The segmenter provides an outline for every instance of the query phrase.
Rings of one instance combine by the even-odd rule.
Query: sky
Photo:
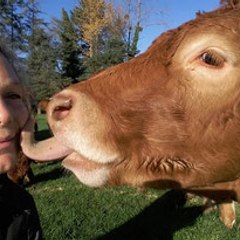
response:
[[[213,10],[219,6],[219,0],[142,0],[142,19],[141,26],[143,27],[143,31],[141,32],[139,41],[138,46],[139,52],[144,52],[151,44],[155,38],[165,31],[176,27],[180,25],[185,22],[195,18],[195,13],[199,11],[208,11]],[[67,11],[73,10],[73,9],[77,4],[79,0],[41,0],[39,5],[42,12],[43,12],[42,16],[49,22],[52,17],[61,18],[61,12],[63,7]],[[116,4],[121,4],[121,0],[111,0]]]

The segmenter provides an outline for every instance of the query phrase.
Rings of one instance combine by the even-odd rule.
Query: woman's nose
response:
[[[0,127],[2,127],[6,125],[10,122],[11,122],[12,116],[12,114],[9,107],[4,100],[0,99]]]

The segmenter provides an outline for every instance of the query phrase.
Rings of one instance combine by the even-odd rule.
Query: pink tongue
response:
[[[63,145],[54,137],[41,141],[37,142],[34,138],[33,129],[33,119],[30,118],[22,130],[21,135],[21,146],[23,151],[25,155],[34,160],[42,161],[46,161],[55,160],[61,159],[73,152],[73,150]]]
[[[39,142],[36,142],[31,146],[22,147],[24,154],[28,156],[29,158],[40,161],[46,161],[57,160],[61,159],[65,157],[73,152],[73,150],[61,144],[53,137]]]
[[[24,154],[28,157],[34,160],[43,161],[59,160],[65,157],[71,153],[73,152],[73,150],[61,144],[57,141],[55,137],[50,138],[39,142],[35,141],[31,133],[27,132],[22,132],[21,139],[21,146]]]

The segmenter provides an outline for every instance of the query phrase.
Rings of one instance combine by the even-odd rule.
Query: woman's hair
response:
[[[0,40],[0,51],[6,58],[7,59],[9,60],[7,61],[13,62],[14,60],[14,55],[12,51],[10,49],[4,42],[3,40]]]
[[[10,48],[6,43],[7,42],[3,40],[5,39],[0,39],[0,53],[4,55],[4,56],[7,60],[12,66],[20,80],[24,85],[23,75],[23,71],[21,67],[20,68],[20,63],[19,58]]]

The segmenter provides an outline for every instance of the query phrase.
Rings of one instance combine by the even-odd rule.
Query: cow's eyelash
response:
[[[200,56],[200,58],[201,62],[208,66],[213,67],[222,67],[225,61],[225,59],[221,56],[215,52],[213,51],[207,51],[203,52]]]

